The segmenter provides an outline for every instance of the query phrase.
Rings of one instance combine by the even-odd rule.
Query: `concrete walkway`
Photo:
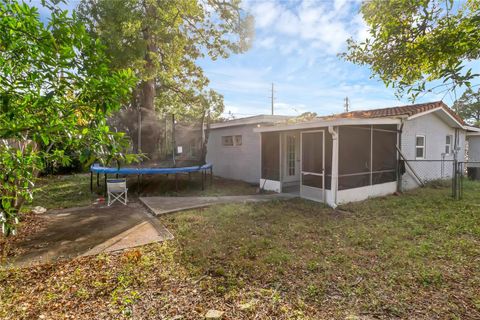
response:
[[[18,245],[21,254],[8,261],[7,265],[20,266],[25,266],[79,256],[90,255],[119,250],[161,241],[173,238],[172,234],[163,226],[159,222],[156,218],[152,217],[140,203],[129,203],[128,206],[117,204],[110,207],[102,206],[95,206],[49,211],[41,218],[45,219],[45,227]]]
[[[261,202],[265,201],[288,199],[296,197],[296,195],[290,194],[269,194],[267,195],[256,195],[234,196],[197,197],[143,197],[139,198],[142,203],[155,215],[161,215],[181,211],[205,207],[217,204],[234,203]]]

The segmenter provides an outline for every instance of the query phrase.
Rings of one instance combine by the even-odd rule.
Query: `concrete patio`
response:
[[[260,202],[293,198],[295,194],[269,194],[265,195],[223,196],[207,197],[148,197],[140,198],[140,202],[131,202],[126,206],[117,203],[108,208],[104,203],[86,207],[55,210],[51,210],[41,215],[45,227],[16,245],[19,250],[19,254],[7,260],[6,267],[11,266],[21,267],[50,262],[58,260],[121,250],[167,240],[172,239],[173,235],[152,214],[159,215],[209,206],[218,204],[233,203]]]
[[[87,207],[47,211],[42,218],[46,219],[44,228],[19,244],[22,253],[7,262],[7,265],[24,266],[80,256],[109,252],[167,240],[173,238],[172,234],[154,218],[150,215],[140,203],[130,203],[126,206],[116,204],[110,207],[95,205]]]

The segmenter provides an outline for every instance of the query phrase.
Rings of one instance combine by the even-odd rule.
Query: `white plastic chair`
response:
[[[110,179],[108,180],[107,181],[107,190],[108,202],[107,206],[109,206],[115,202],[115,201],[119,201],[125,205],[127,205],[127,195],[128,189],[126,186],[126,179]]]

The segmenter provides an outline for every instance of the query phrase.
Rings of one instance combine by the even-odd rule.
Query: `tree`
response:
[[[462,3],[450,0],[372,0],[363,2],[361,12],[369,28],[369,38],[362,42],[357,42],[352,39],[348,39],[347,52],[342,54],[344,58],[357,64],[370,66],[373,76],[377,76],[388,86],[394,87],[398,96],[408,93],[413,101],[420,95],[428,92],[447,93],[461,87],[471,87],[471,81],[479,77],[470,69],[465,66],[465,62],[476,60],[480,57],[480,31],[480,2],[476,0],[467,0]],[[436,80],[435,84],[428,84]]]
[[[115,0],[82,0],[78,8],[79,15],[84,19],[91,33],[107,44],[107,53],[112,57],[111,64],[114,68],[130,67],[136,72],[139,82],[132,98],[130,108],[140,110],[138,122],[142,122],[141,151],[150,155],[155,151],[156,142],[154,138],[162,136],[158,131],[155,109],[162,113],[191,114],[190,107],[195,106],[205,108],[204,101],[212,97],[211,91],[207,88],[209,82],[196,62],[207,56],[213,59],[228,57],[232,53],[239,53],[248,49],[252,36],[253,18],[241,10],[239,0]],[[199,118],[205,112],[200,109]],[[223,103],[216,105],[223,109]],[[140,126],[136,125],[137,131]]]
[[[475,92],[469,87],[455,103],[454,102],[453,108],[466,122],[472,125],[476,126],[480,126],[480,89]]]
[[[130,70],[111,71],[102,44],[90,37],[83,24],[74,14],[70,16],[68,12],[51,3],[42,2],[51,14],[48,23],[41,22],[37,8],[16,0],[5,0],[0,3],[0,188],[1,195],[0,210],[0,222],[4,234],[8,235],[15,231],[15,227],[22,204],[32,199],[37,175],[48,163],[68,164],[72,159],[65,152],[66,147],[78,151],[78,156],[83,163],[90,163],[97,159],[107,162],[112,161],[131,161],[135,158],[124,151],[130,146],[122,133],[111,131],[106,122],[106,117],[118,109],[130,93],[136,81]]]

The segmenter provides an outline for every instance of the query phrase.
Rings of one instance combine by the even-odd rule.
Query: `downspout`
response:
[[[397,150],[399,150],[397,153],[397,171],[396,169],[397,175],[397,192],[401,192],[402,190],[402,178],[403,174],[401,174],[400,169],[400,164],[402,145],[402,138],[403,128],[405,121],[402,117],[400,127],[398,130],[399,136],[397,142],[398,140],[398,146]]]
[[[330,205],[334,208],[338,207],[337,206],[337,201],[338,179],[338,149],[339,151],[338,145],[339,141],[338,140],[338,133],[334,128],[333,126],[328,126],[328,131],[332,136],[332,163],[331,186],[331,190],[333,197],[333,203]]]
[[[452,190],[453,196],[455,199],[459,199],[459,194],[460,190],[459,185],[458,162],[458,151],[459,129],[455,127],[454,148],[453,153],[454,157],[453,168],[453,173],[452,173],[454,178],[453,181]]]

